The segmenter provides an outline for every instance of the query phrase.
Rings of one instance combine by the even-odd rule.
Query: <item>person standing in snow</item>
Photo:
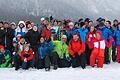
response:
[[[113,36],[111,31],[107,28],[105,26],[103,22],[102,21],[99,25],[98,32],[99,30],[102,34],[102,38],[103,38],[107,41],[109,41],[111,36]],[[109,55],[109,48],[107,46],[105,49],[105,55],[104,53],[105,57],[103,58],[105,58],[104,63],[106,64],[110,64]]]
[[[94,39],[92,39],[92,41],[90,45],[93,47],[93,50],[90,57],[90,66],[93,67],[95,66],[96,58],[98,60],[97,65],[98,68],[102,68],[104,63],[104,56],[105,58],[104,54],[107,54],[105,52],[105,48],[107,47],[111,47],[112,46],[112,42],[115,40],[111,37],[110,38],[109,44],[105,39],[102,38],[102,33],[98,31],[96,33],[96,38]]]
[[[117,55],[116,60],[119,64],[120,62],[120,21],[118,24],[118,27],[115,31],[114,35],[116,48],[117,48]]]

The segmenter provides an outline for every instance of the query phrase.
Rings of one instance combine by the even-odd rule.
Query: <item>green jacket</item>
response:
[[[0,60],[2,61],[0,65],[0,68],[8,68],[12,67],[11,63],[10,62],[11,59],[10,52],[11,51],[5,50],[5,53],[0,53],[0,57],[1,59]]]
[[[54,48],[53,52],[57,52],[57,54],[58,54],[60,59],[63,59],[64,57],[68,58],[69,56],[68,49],[68,45],[67,44],[62,42],[63,41],[53,41]]]

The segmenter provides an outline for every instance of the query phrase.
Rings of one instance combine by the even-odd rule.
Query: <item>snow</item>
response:
[[[30,69],[25,71],[21,69],[17,71],[14,70],[14,68],[7,69],[3,68],[5,69],[0,69],[0,80],[119,80],[120,76],[119,71],[120,73],[120,64],[116,63],[112,63],[109,65],[104,65],[104,68],[103,69],[99,68],[92,68],[88,66],[87,69],[84,70],[80,68],[62,68],[62,69],[60,68],[56,70],[52,70],[51,68],[50,72],[46,72],[43,68],[42,70]]]

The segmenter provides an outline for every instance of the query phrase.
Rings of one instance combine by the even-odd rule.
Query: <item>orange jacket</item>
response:
[[[69,44],[68,47],[68,51],[71,56],[74,57],[77,52],[80,57],[81,54],[82,53],[85,51],[85,45],[83,41],[81,43],[80,40],[76,41],[72,40]]]

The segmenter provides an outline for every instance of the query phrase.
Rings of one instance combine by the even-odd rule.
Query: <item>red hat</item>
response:
[[[2,49],[3,48],[4,50],[4,46],[0,45],[0,49]]]

